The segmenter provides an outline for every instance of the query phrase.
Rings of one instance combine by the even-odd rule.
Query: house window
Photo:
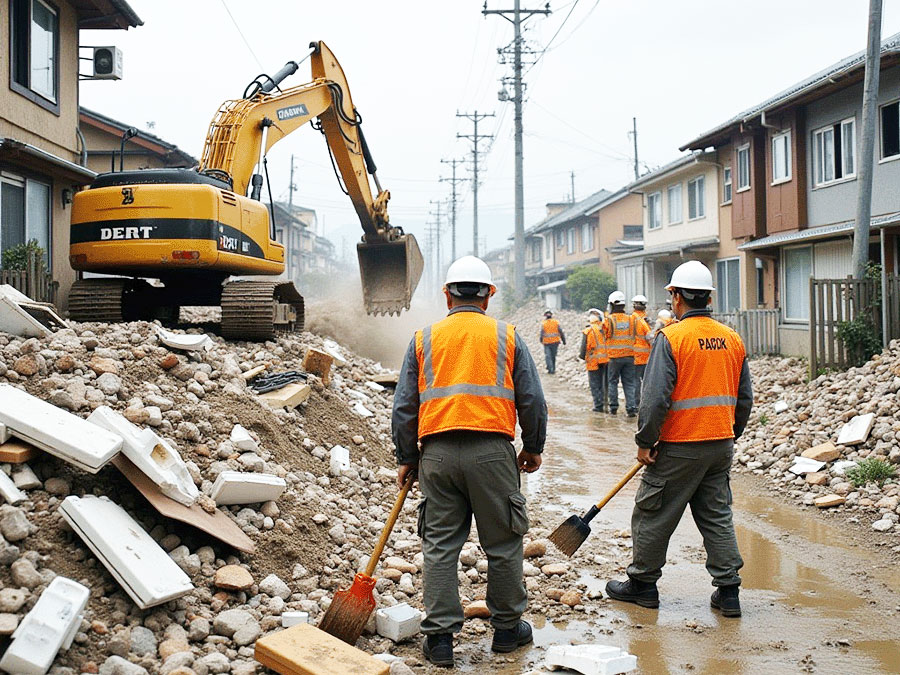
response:
[[[763,260],[760,258],[755,258],[756,285],[757,305],[760,306],[765,306],[765,269]]]
[[[737,192],[749,189],[751,184],[750,171],[750,145],[746,144],[737,148]]]
[[[531,262],[540,263],[541,259],[541,252],[542,248],[540,240],[536,240],[531,243]]]
[[[740,309],[740,263],[738,257],[716,261],[717,282],[716,287],[717,309],[721,312],[730,312]]]
[[[592,224],[588,223],[584,223],[581,227],[582,252],[592,251],[594,248],[594,229]]]
[[[661,227],[661,192],[656,192],[647,195],[648,221],[648,229],[657,229]]]
[[[773,183],[778,183],[787,181],[791,179],[791,134],[789,130],[772,137],[772,169]]]
[[[641,240],[643,237],[643,225],[623,225],[623,240]]]
[[[59,42],[58,13],[56,8],[43,0],[11,0],[10,5],[11,12],[10,23],[10,87],[35,102],[58,113],[58,56]]]
[[[732,171],[731,167],[723,167],[723,204],[727,204],[732,202]]]
[[[813,132],[814,160],[814,171],[815,185],[820,186],[855,176],[855,119],[851,118]]]
[[[784,249],[783,256],[784,281],[782,294],[784,318],[789,321],[809,321],[809,279],[812,275],[812,248],[808,246]]]
[[[567,239],[567,253],[572,255],[575,251],[576,245],[575,243],[576,239],[575,229],[576,228],[572,227],[567,229],[566,233]]]
[[[19,178],[5,173],[0,181],[0,252],[33,240],[45,251],[45,263],[49,264],[50,240],[50,185],[36,180]]]
[[[705,216],[705,176],[698,176],[688,182],[688,215],[690,220],[702,218]]]
[[[564,241],[565,235],[564,230],[560,229],[556,231],[555,235],[556,241],[556,247],[561,249],[564,245]]]
[[[682,183],[668,187],[667,191],[668,211],[668,223],[671,224],[681,223],[683,218],[682,213]]]
[[[900,156],[900,100],[881,106],[881,158],[885,159],[893,157]]]
[[[552,237],[549,235],[544,238],[545,244],[545,253],[547,258],[550,259],[552,256]]]

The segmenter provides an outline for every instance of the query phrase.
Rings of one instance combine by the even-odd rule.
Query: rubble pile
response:
[[[842,372],[824,374],[806,383],[806,362],[791,358],[765,358],[750,361],[755,401],[749,425],[735,447],[735,470],[768,476],[778,489],[803,505],[830,508],[879,532],[900,535],[900,478],[889,479],[880,486],[873,482],[858,487],[845,475],[848,469],[866,458],[879,458],[900,469],[900,350],[900,341],[895,341],[883,352],[875,356],[863,366]]]

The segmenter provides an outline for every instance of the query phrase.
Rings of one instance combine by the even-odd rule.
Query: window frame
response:
[[[575,227],[573,226],[566,229],[566,249],[567,255],[571,255],[575,254],[576,250],[576,240]]]
[[[555,245],[557,249],[561,249],[565,247],[566,241],[566,236],[564,228],[560,228],[555,231]]]
[[[771,185],[777,185],[788,182],[792,180],[792,165],[791,130],[787,129],[776,133],[772,136],[770,145],[772,162],[772,178]],[[776,177],[776,143],[784,139],[784,152],[786,167],[786,172],[784,176],[780,177]]]
[[[735,155],[737,170],[737,189],[733,190],[736,194],[750,190],[752,186],[752,167],[751,144],[748,142],[736,148]],[[741,180],[741,154],[746,152],[747,162],[747,181],[746,185],[742,185]]]
[[[8,38],[9,60],[9,86],[10,90],[26,98],[32,102],[57,116],[60,116],[60,67],[59,63],[60,47],[60,12],[58,6],[48,0],[24,0],[28,7],[27,32],[25,36],[27,57],[26,70],[29,82],[27,86],[23,85],[16,81],[15,30],[16,23],[13,18],[17,0],[9,0],[9,33]],[[34,2],[38,2],[46,7],[55,17],[53,60],[54,70],[53,77],[55,100],[50,99],[31,88],[31,31]]]
[[[37,237],[29,237],[30,222],[29,213],[29,198],[32,185],[37,184],[45,188],[47,197],[45,214],[47,229],[45,234],[46,240],[38,244],[44,249],[46,258],[44,262],[48,270],[52,269],[53,255],[53,204],[52,200],[53,190],[53,181],[48,177],[36,173],[26,172],[19,173],[3,171],[0,175],[0,183],[5,183],[22,188],[23,204],[23,244]],[[0,228],[0,238],[2,238],[2,228]],[[0,240],[0,247],[2,247],[2,240]]]
[[[705,204],[705,175],[699,175],[687,181],[688,187],[688,222],[704,219],[706,217]],[[690,212],[691,204],[691,185],[702,185],[702,199],[697,199],[695,193],[695,203],[699,210],[698,214],[692,217]]]
[[[584,253],[593,251],[595,247],[593,223],[586,222],[581,224],[581,252]],[[585,241],[586,233],[590,245],[586,248]]]
[[[857,179],[858,157],[858,148],[855,116],[836,121],[813,130],[811,139],[812,179],[813,189],[825,188]],[[825,132],[831,132],[832,138],[832,158],[833,164],[831,168],[834,176],[831,180],[824,180],[819,183],[818,176],[820,165],[819,150],[818,144],[820,136],[824,138]],[[848,124],[852,124],[853,132],[853,173],[844,174],[846,159],[843,152],[844,148],[845,130]],[[840,143],[840,167],[838,167],[838,147]],[[835,133],[835,128],[840,128],[840,140]],[[842,175],[837,177],[838,168],[840,168]]]
[[[789,270],[789,266],[786,262],[786,254],[790,251],[805,249],[809,251],[810,276],[815,278],[815,261],[814,248],[811,242],[794,246],[783,247],[781,255],[781,287],[784,293],[788,292],[787,279],[787,275]],[[782,322],[789,324],[810,324],[810,318],[794,317],[788,316],[788,303],[782,300],[781,305]],[[808,288],[809,279],[807,276],[805,283]],[[806,303],[809,303],[808,290],[807,292]]]
[[[726,258],[716,259],[715,263],[716,283],[716,307],[719,312],[726,313],[741,310],[741,299],[740,295],[741,287],[740,256],[732,256]],[[725,272],[725,281],[728,282],[728,275],[729,263],[737,262],[737,278],[736,282],[737,288],[737,307],[733,308],[726,308],[721,305],[722,297],[727,300],[730,287],[722,288],[719,279],[719,274],[720,264],[724,266]]]
[[[723,205],[731,204],[733,200],[733,172],[731,166],[723,166],[722,191],[723,199],[721,203]],[[726,199],[726,187],[728,195]],[[725,179],[727,174],[727,180]]]
[[[894,161],[900,159],[900,151],[896,154],[885,157],[883,154],[884,150],[883,127],[883,123],[882,110],[888,106],[893,105],[897,105],[898,109],[898,127],[900,127],[900,98],[891,100],[879,105],[878,110],[879,144],[879,164]],[[898,129],[898,135],[900,135],[900,129]]]
[[[648,231],[661,229],[662,225],[662,191],[656,191],[647,194],[648,225],[647,226]],[[654,227],[653,220],[653,216],[655,210],[658,215],[658,223]],[[651,200],[655,200],[656,205],[656,209],[651,209]]]
[[[667,217],[666,221],[668,225],[676,225],[684,222],[683,181],[667,186],[666,191],[666,203],[667,207],[666,212]],[[679,207],[678,212],[678,219],[673,221],[672,216],[671,198],[672,190],[677,188],[678,192],[678,203]]]

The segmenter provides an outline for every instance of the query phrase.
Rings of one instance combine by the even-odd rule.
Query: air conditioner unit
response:
[[[106,47],[93,47],[93,75],[91,79],[101,79],[118,80],[122,78],[123,70],[123,57],[122,52],[119,48],[112,46]]]

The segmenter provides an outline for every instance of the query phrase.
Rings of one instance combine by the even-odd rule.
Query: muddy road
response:
[[[704,567],[705,556],[700,535],[687,513],[672,539],[659,588],[662,603],[658,611],[600,598],[590,599],[590,591],[602,590],[609,578],[622,578],[630,557],[630,518],[637,477],[592,522],[592,535],[571,561],[586,588],[583,612],[560,613],[559,605],[540,597],[532,602],[526,617],[535,627],[535,646],[504,658],[489,652],[491,630],[464,631],[457,648],[457,669],[464,672],[522,673],[541,669],[542,648],[553,644],[589,642],[616,645],[636,655],[640,673],[900,673],[900,570],[883,551],[870,551],[813,512],[777,502],[751,477],[737,476],[732,480],[738,541],[745,564],[742,573],[742,619],[726,619],[709,609],[710,579]],[[581,514],[622,476],[634,462],[634,420],[589,412],[588,392],[568,390],[563,381],[543,376],[551,419],[543,469],[522,479],[533,527],[551,529],[573,512]]]

